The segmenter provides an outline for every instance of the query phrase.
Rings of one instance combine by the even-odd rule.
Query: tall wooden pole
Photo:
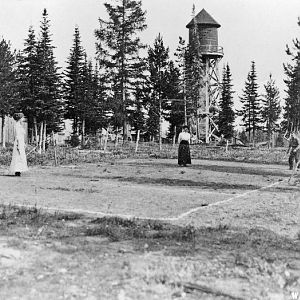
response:
[[[208,91],[209,85],[209,76],[208,72],[209,68],[209,62],[207,57],[205,64],[205,102],[206,117],[205,124],[205,138],[207,145],[209,142],[209,130],[210,132],[209,123],[209,114],[208,116],[210,103],[209,94],[209,89]]]
[[[159,98],[159,149],[161,152],[162,148],[162,101],[160,96]]]

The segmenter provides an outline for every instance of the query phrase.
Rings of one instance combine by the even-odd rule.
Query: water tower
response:
[[[217,127],[213,119],[215,105],[218,103],[220,92],[220,87],[218,67],[219,62],[223,56],[223,48],[218,45],[218,29],[221,25],[216,22],[203,8],[186,26],[189,30],[189,44],[199,51],[201,56],[204,70],[204,85],[199,92],[199,99],[197,99],[197,132],[200,133],[197,137],[204,137],[206,143],[209,143],[217,128]]]

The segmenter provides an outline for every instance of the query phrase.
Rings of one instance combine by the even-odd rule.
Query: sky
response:
[[[148,27],[141,35],[142,41],[151,46],[159,33],[163,36],[165,46],[169,47],[171,58],[178,45],[179,35],[188,41],[188,30],[186,26],[192,18],[192,8],[194,3],[196,14],[204,8],[221,26],[218,31],[219,35],[219,46],[224,47],[224,56],[219,65],[220,74],[224,65],[228,63],[231,69],[233,88],[235,92],[235,106],[239,105],[238,96],[242,96],[242,90],[251,65],[251,61],[255,61],[261,94],[264,90],[263,86],[267,81],[271,72],[280,91],[280,95],[284,99],[285,91],[283,64],[289,62],[289,58],[285,52],[286,44],[292,46],[292,40],[298,37],[300,40],[300,28],[297,23],[300,12],[300,0],[147,0],[142,0],[142,8],[147,11],[146,18]],[[43,8],[47,9],[50,21],[53,44],[56,48],[55,55],[60,66],[64,67],[72,45],[74,30],[75,26],[79,26],[83,46],[91,59],[95,57],[95,43],[94,30],[99,26],[98,17],[107,19],[104,3],[113,1],[111,0],[0,0],[0,37],[10,41],[13,49],[22,50],[30,25],[38,34]]]

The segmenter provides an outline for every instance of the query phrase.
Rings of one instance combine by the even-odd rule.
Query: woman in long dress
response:
[[[190,148],[189,146],[191,138],[191,135],[190,135],[188,126],[184,125],[186,126],[183,126],[182,131],[179,135],[178,138],[179,147],[178,150],[178,165],[180,166],[184,166],[184,168],[187,164],[191,164]]]
[[[10,173],[15,174],[15,176],[21,176],[21,172],[24,172],[28,170],[27,161],[25,150],[25,131],[22,125],[22,122],[24,117],[23,113],[17,113],[13,116],[16,122],[15,127],[15,138],[14,142],[12,158],[10,168]]]

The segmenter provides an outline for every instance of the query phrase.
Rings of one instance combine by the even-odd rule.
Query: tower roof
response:
[[[201,25],[210,25],[214,27],[220,27],[221,25],[214,20],[211,16],[211,15],[206,12],[205,9],[203,9],[185,26],[188,28],[189,28],[193,27],[194,23]]]

